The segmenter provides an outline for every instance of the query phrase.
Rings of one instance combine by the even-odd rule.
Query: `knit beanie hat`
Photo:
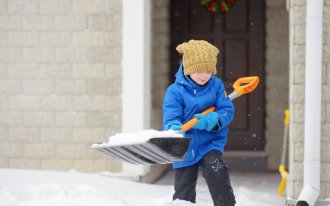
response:
[[[219,50],[214,46],[206,41],[202,40],[190,40],[189,43],[185,42],[177,46],[176,49],[179,53],[183,54],[184,75],[189,75],[193,73],[202,72],[207,72],[207,71],[211,72],[214,74],[218,73],[217,72],[216,66],[217,60],[217,56],[219,52]]]

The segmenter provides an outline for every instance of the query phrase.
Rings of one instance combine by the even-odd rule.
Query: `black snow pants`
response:
[[[175,184],[174,186],[175,192],[173,196],[173,200],[179,199],[191,202],[196,204],[196,187],[198,175],[199,166],[201,166],[203,170],[203,176],[205,179],[209,189],[211,196],[213,200],[214,206],[234,206],[236,202],[234,194],[231,185],[229,177],[228,167],[223,161],[221,152],[216,150],[212,150],[203,157],[197,164],[186,167],[180,168],[175,169]]]

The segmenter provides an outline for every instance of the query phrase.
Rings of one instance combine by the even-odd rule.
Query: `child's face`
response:
[[[191,79],[195,82],[200,85],[203,85],[207,83],[212,76],[213,73],[211,72],[200,72],[198,73],[194,73],[190,74]]]

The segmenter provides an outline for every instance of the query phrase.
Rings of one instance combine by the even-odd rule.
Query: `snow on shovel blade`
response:
[[[138,143],[113,146],[106,144],[93,144],[91,147],[101,152],[120,160],[134,164],[152,165],[153,164],[165,164],[172,163],[178,161],[183,160],[185,156],[189,146],[191,140],[190,138],[174,137],[158,137],[154,138],[150,138],[148,141]]]

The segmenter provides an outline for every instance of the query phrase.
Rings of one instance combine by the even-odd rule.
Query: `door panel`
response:
[[[218,75],[223,81],[229,94],[232,90],[232,84],[239,77],[256,75],[260,77],[260,82],[258,87],[253,93],[242,96],[233,101],[235,105],[235,117],[230,126],[230,132],[226,150],[264,150],[264,115],[265,111],[264,104],[264,39],[265,9],[263,0],[252,0],[236,1],[236,3],[228,13],[222,14],[214,14],[207,11],[201,4],[199,0],[171,0],[171,40],[170,51],[171,71],[170,78],[174,82],[174,76],[181,61],[181,56],[177,53],[175,49],[178,44],[194,39],[203,39],[213,44],[220,49],[217,63]]]
[[[234,80],[240,78],[238,77],[247,76],[247,70],[243,68],[245,68],[248,62],[248,42],[245,40],[233,39],[229,39],[224,41],[224,45],[223,48],[225,52],[222,54],[224,55],[223,66],[224,70],[223,75],[228,79]],[[231,57],[240,57],[239,61],[235,60],[229,60],[234,58]]]
[[[243,1],[237,2],[237,3],[233,9],[236,9],[227,13],[223,16],[224,20],[223,28],[224,32],[228,33],[239,32],[247,32],[248,30],[248,14],[249,10],[247,9],[248,3],[250,1],[245,0]],[[238,16],[239,13],[239,18]]]

